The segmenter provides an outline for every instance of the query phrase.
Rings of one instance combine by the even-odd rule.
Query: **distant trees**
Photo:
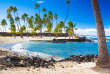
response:
[[[42,9],[43,14],[41,16],[40,12],[41,14],[40,8],[40,4],[37,4],[37,2],[34,6],[35,9],[38,9],[38,14],[37,12],[34,16],[30,16],[30,13],[29,15],[26,13],[24,13],[21,17],[21,19],[18,14],[18,9],[16,7],[10,6],[7,10],[7,19],[9,20],[10,26],[9,30],[11,30],[12,35],[14,32],[14,36],[16,37],[16,33],[21,35],[22,38],[23,36],[22,32],[23,33],[27,33],[27,34],[28,38],[29,36],[28,34],[32,34],[36,36],[36,33],[42,33],[42,29],[44,28],[47,30],[43,32],[49,33],[52,33],[52,30],[54,35],[55,33],[58,37],[58,34],[62,34],[64,30],[65,34],[66,32],[67,27],[65,26],[65,22],[67,18],[68,14],[69,6],[70,1],[68,0],[66,2],[67,5],[68,3],[68,8],[66,17],[64,21],[60,21],[58,24],[58,16],[55,12],[55,14],[52,13],[52,11],[48,11],[48,13],[46,13],[47,11],[47,9],[45,8]],[[71,30],[72,29],[73,32],[74,30],[73,31],[74,25],[72,28],[69,26],[72,25],[72,21],[68,22],[70,23],[66,23],[69,24],[68,26],[68,30]],[[6,20],[4,20],[6,19],[2,20],[2,24],[1,24],[2,26],[6,25]],[[56,21],[55,29],[53,28],[54,20]],[[4,21],[5,23],[5,24],[3,23]],[[51,38],[51,34],[50,35]]]

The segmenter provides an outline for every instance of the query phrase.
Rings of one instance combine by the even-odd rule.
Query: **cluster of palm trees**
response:
[[[30,16],[29,18],[29,15],[25,13],[21,16],[21,18],[18,16],[18,9],[16,7],[10,6],[7,11],[7,18],[10,24],[10,28],[9,28],[11,31],[12,34],[13,32],[16,38],[16,33],[22,34],[21,35],[21,37],[23,33],[27,33],[27,37],[28,36],[29,36],[28,34],[31,33],[29,34],[34,34],[39,33],[37,32],[42,33],[42,29],[44,28],[48,29],[44,32],[52,33],[53,25],[54,20],[56,20],[56,26],[53,32],[53,35],[54,33],[57,37],[57,35],[62,33],[64,28],[65,33],[68,33],[72,35],[75,33],[73,31],[75,27],[75,24],[72,23],[72,21],[70,21],[66,24],[68,24],[68,27],[65,26],[65,24],[68,14],[69,9],[69,5],[70,1],[68,0],[66,2],[67,5],[68,3],[68,8],[66,17],[64,21],[60,21],[58,24],[58,16],[55,12],[55,14],[52,13],[52,11],[48,11],[48,14],[47,11],[44,7],[41,11],[40,9],[40,4],[35,4],[35,9],[38,9],[39,12],[34,15],[36,16]],[[1,22],[1,25],[6,27],[7,23],[5,19],[4,18]],[[40,11],[44,12],[44,13],[42,18],[40,12],[42,12]],[[20,20],[21,22],[21,20],[25,23],[22,25],[21,24]],[[70,33],[71,32],[73,33]]]

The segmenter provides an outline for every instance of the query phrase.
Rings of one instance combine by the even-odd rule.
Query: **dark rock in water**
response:
[[[53,39],[52,43],[53,42],[57,43],[61,43],[72,42],[94,42],[91,40],[85,38],[87,37],[79,37],[76,39]]]

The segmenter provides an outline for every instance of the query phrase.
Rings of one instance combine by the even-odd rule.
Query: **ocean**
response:
[[[43,56],[49,55],[53,55],[58,57],[67,58],[71,56],[69,55],[86,55],[91,54],[98,55],[98,43],[97,36],[91,35],[85,35],[85,37],[91,40],[94,40],[94,42],[77,42],[69,43],[71,42],[65,43],[59,43],[43,42],[22,42],[14,44],[8,44],[0,45],[0,47],[8,49],[10,49],[15,52],[20,52],[18,53],[26,54],[28,53],[32,55],[45,55]],[[107,47],[108,49],[109,55],[110,53],[110,36],[106,36]]]

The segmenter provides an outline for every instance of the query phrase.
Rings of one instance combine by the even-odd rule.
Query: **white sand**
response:
[[[0,74],[110,74],[110,69],[105,69],[95,68],[95,62],[83,63],[79,64],[75,62],[62,62],[60,63],[56,63],[55,65],[55,69],[53,68],[54,69],[50,68],[52,69],[40,68],[35,68],[37,69],[29,68],[19,68],[21,67],[12,69],[4,70],[0,71]],[[13,37],[0,37],[0,44],[14,43],[19,42],[27,41],[34,40],[52,40],[53,38],[48,37],[40,38],[24,37],[24,39],[22,39],[19,37],[16,38],[16,39]],[[2,49],[0,50],[4,50],[6,49]],[[61,67],[63,66],[64,68]]]

